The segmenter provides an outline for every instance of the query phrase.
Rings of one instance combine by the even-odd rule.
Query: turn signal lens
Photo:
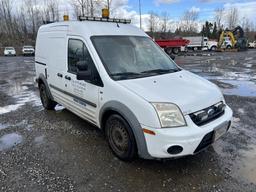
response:
[[[153,131],[143,128],[143,132],[151,135],[155,135],[157,134]]]

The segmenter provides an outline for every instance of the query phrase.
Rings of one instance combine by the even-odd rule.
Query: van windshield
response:
[[[93,36],[92,41],[108,73],[112,79],[117,80],[139,78],[157,75],[176,72],[181,70],[177,66],[151,39],[147,37],[127,36]]]

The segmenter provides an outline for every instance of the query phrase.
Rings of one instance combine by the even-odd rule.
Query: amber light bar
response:
[[[80,21],[95,21],[108,22],[121,23],[126,24],[130,24],[131,22],[131,20],[129,19],[123,19],[109,18],[95,17],[83,16],[79,16],[78,19]]]

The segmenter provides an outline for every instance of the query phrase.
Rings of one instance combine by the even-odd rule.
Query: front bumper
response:
[[[12,52],[8,52],[3,54],[6,56],[12,56],[16,55],[16,53]]]
[[[227,106],[223,115],[217,119],[200,127],[194,124],[188,114],[185,117],[187,123],[187,127],[171,128],[152,128],[141,125],[143,129],[144,128],[155,132],[155,135],[144,133],[148,152],[153,158],[166,158],[179,157],[188,155],[192,155],[200,151],[214,142],[214,130],[224,124],[228,125],[230,128],[230,125],[233,113],[231,109]],[[177,154],[170,154],[167,150],[173,146],[180,146],[184,149]]]
[[[22,55],[34,55],[35,52],[31,51],[30,52],[26,51],[22,53],[24,54]]]

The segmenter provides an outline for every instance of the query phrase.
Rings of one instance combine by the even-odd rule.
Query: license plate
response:
[[[214,136],[215,140],[215,141],[219,139],[220,137],[226,133],[229,125],[229,123],[227,122],[221,125],[215,129],[215,138]]]

